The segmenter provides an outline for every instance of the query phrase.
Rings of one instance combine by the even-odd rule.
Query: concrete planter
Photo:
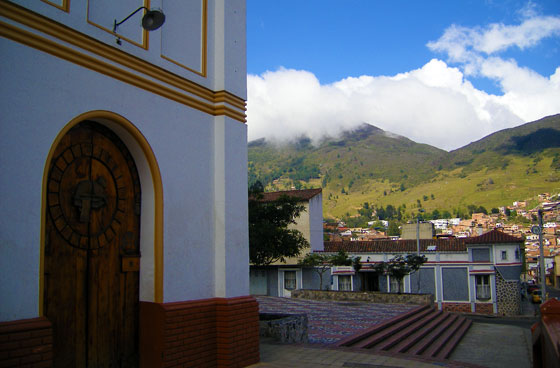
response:
[[[262,337],[271,337],[282,343],[304,343],[308,342],[308,320],[307,315],[303,314],[292,315],[290,314],[279,314],[259,313],[259,324],[260,328],[259,335]]]

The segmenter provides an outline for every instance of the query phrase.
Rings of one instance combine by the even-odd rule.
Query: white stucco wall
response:
[[[323,242],[323,222],[322,193],[320,193],[309,200],[309,230],[310,232],[309,237],[312,251],[321,251],[324,249]]]
[[[40,247],[42,186],[48,152],[57,136],[71,120],[84,113],[99,110],[110,111],[123,117],[139,129],[153,152],[160,170],[163,188],[163,303],[221,296],[229,297],[249,294],[247,214],[247,178],[246,125],[229,117],[211,115],[13,41],[3,38],[0,42],[2,57],[0,64],[1,93],[0,148],[0,281],[0,322],[39,316]],[[218,83],[245,98],[244,1],[228,1],[227,9],[241,13],[237,21],[230,22],[226,30],[221,23],[209,22],[208,76],[204,78],[159,59],[159,30],[150,35],[150,50],[146,51],[123,42],[122,48],[149,61],[161,65],[198,83],[211,87],[216,85],[215,71],[222,68],[221,78],[228,74],[227,80]],[[114,37],[83,22],[84,2],[72,2],[70,14],[64,13],[42,2],[19,2],[72,27],[113,43]],[[149,252],[143,252],[142,271],[151,275],[141,275],[141,300],[153,301],[153,272],[145,263],[150,256]],[[213,65],[216,34],[221,34],[223,49],[233,49],[216,58],[227,56],[229,60]],[[211,21],[218,8],[225,8],[224,1],[208,1]],[[131,149],[140,171],[145,169],[137,150]],[[153,233],[142,233],[143,241],[153,245]],[[149,182],[142,181],[143,193],[150,198]],[[238,48],[226,44],[232,39],[244,40]],[[236,68],[244,75],[230,76],[228,68]],[[152,7],[162,2],[152,0]],[[146,207],[143,202],[143,225]]]
[[[167,19],[162,28],[145,34],[139,26],[143,12],[139,12],[117,28],[118,33],[124,38],[119,46],[116,42],[116,37],[112,34],[113,20],[120,21],[139,7],[145,5],[145,1],[137,0],[103,1],[70,1],[68,12],[42,1],[10,0],[13,2],[91,37],[195,82],[200,85],[216,91],[226,90],[246,100],[246,26],[245,22],[246,12],[245,0],[207,0],[206,56],[203,55],[202,43],[205,33],[201,23],[204,0],[149,0],[150,8],[162,9]],[[206,57],[207,75],[201,75],[202,61]],[[146,43],[150,46],[146,49],[140,46]]]

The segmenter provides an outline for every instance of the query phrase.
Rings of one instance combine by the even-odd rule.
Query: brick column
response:
[[[216,298],[192,301],[169,303],[158,303],[140,302],[140,367],[242,367],[259,362],[259,329],[258,304],[253,297],[239,297],[237,298]]]
[[[239,297],[241,298],[221,299],[218,300],[216,317],[217,339],[218,367],[244,367],[259,362],[259,321],[258,304],[254,298]]]

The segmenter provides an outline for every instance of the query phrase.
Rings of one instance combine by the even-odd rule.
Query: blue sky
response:
[[[250,140],[262,137],[280,140],[306,135],[317,140],[326,135],[332,136],[366,122],[393,133],[448,150],[458,148],[495,131],[560,112],[560,0],[523,1],[513,0],[407,1],[349,0],[282,0],[247,0],[248,123]]]

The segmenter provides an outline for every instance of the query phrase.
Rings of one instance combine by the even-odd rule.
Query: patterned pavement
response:
[[[262,296],[256,296],[259,306],[259,313],[308,314],[308,331],[309,343],[320,344],[332,344],[346,337],[396,316],[419,306],[416,305],[396,304],[379,304],[359,302],[309,300]]]

